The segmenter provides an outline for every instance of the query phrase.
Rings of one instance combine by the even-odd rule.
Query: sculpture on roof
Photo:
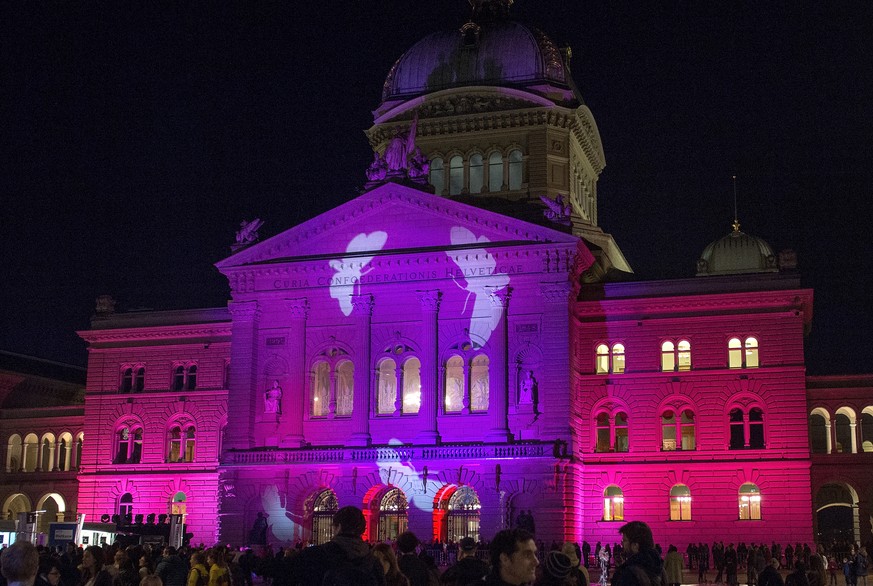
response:
[[[389,172],[394,171],[407,170],[409,167],[409,156],[416,150],[415,142],[418,120],[417,111],[409,129],[405,136],[399,126],[396,130],[394,136],[389,142],[386,148],[383,156]]]
[[[415,143],[418,121],[418,112],[416,112],[408,131],[404,132],[401,127],[397,127],[392,137],[389,141],[383,153],[375,152],[373,161],[365,172],[371,185],[389,179],[409,179],[417,183],[426,183],[429,170],[429,159]]]
[[[258,241],[259,239],[258,229],[263,225],[263,221],[258,218],[254,218],[251,222],[244,220],[240,223],[240,229],[236,232],[235,239],[235,243],[231,247],[232,251],[236,251]]]
[[[548,209],[544,210],[544,216],[551,221],[565,225],[570,225],[571,208],[570,204],[565,204],[562,195],[559,194],[554,200],[547,196],[541,195],[539,199],[546,205]]]

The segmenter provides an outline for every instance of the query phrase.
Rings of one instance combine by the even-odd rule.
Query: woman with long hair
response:
[[[225,547],[217,546],[208,551],[207,558],[207,564],[209,567],[209,575],[208,586],[228,586],[230,583],[230,571],[227,564]]]
[[[105,558],[103,550],[100,546],[93,545],[86,548],[83,554],[81,568],[81,578],[78,586],[113,586],[113,580],[111,574],[104,568],[105,562]]]
[[[408,578],[402,574],[399,568],[394,550],[390,545],[383,543],[379,543],[373,547],[373,554],[380,563],[385,574],[386,582],[386,586],[410,586]]]

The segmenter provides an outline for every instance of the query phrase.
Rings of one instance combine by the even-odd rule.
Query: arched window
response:
[[[469,192],[472,194],[477,194],[481,193],[484,185],[484,163],[482,155],[477,153],[472,155],[470,158],[469,167]]]
[[[140,462],[142,450],[142,441],[143,433],[142,428],[137,425],[135,426],[125,426],[119,429],[116,433],[116,454],[113,463],[118,464],[134,464]]]
[[[381,361],[379,365],[379,376],[377,406],[377,414],[384,415],[394,413],[397,394],[397,383],[396,364],[393,359],[388,358]]]
[[[863,410],[861,417],[861,422],[860,426],[861,430],[861,451],[869,453],[869,452],[873,452],[873,407],[868,406]]]
[[[489,191],[493,193],[502,191],[503,182],[503,158],[500,152],[494,151],[489,156],[489,163],[488,167],[489,175]]]
[[[403,386],[402,413],[418,413],[421,405],[421,375],[420,377],[421,364],[418,358],[413,357],[406,360],[403,364]]]
[[[32,472],[37,470],[39,457],[40,446],[40,442],[38,438],[35,434],[31,433],[24,438],[23,449],[23,464],[24,471]]]
[[[515,149],[515,150],[510,151],[508,158],[509,190],[518,190],[522,188],[523,172],[523,158],[520,150]]]
[[[661,345],[661,372],[671,372],[675,370],[676,365],[675,350],[675,344],[671,341],[664,341]]]
[[[679,484],[672,487],[670,491],[670,521],[688,521],[692,519],[691,512],[691,495],[690,490],[686,485]]]
[[[483,354],[479,354],[473,358],[471,372],[471,411],[476,412],[483,412],[488,410],[489,398],[489,360],[487,355]]]
[[[47,472],[52,470],[54,466],[53,462],[55,454],[55,437],[51,434],[45,434],[41,440],[40,461],[40,470]]]
[[[73,469],[77,470],[81,465],[84,440],[84,433],[79,433],[76,438],[75,447],[75,464]]]
[[[446,363],[445,373],[445,411],[449,413],[462,411],[464,406],[463,402],[465,395],[464,360],[461,356],[455,355],[450,357]]]
[[[605,412],[599,412],[595,418],[595,451],[603,453],[608,452],[628,452],[629,448],[628,423],[627,413],[622,412],[618,412],[611,416],[611,415]]]
[[[449,166],[449,195],[457,195],[461,193],[463,189],[464,180],[463,159],[459,154],[450,159]]]
[[[323,349],[312,362],[309,393],[310,401],[310,416],[315,417],[347,417],[352,415],[354,404],[354,365],[348,352],[341,347],[336,346]]]
[[[738,338],[731,338],[728,342],[728,364],[729,368],[757,368],[759,365],[758,340],[754,337],[747,337],[743,342]]]
[[[72,468],[72,448],[73,444],[72,440],[72,436],[69,432],[61,433],[58,445],[58,457],[57,459],[59,471],[70,471]]]
[[[175,493],[170,502],[170,513],[174,515],[187,515],[187,503],[186,505],[187,498],[185,493],[181,491]]]
[[[177,425],[171,428],[168,433],[168,454],[167,461],[171,463],[184,462],[193,462],[196,443],[196,439],[195,426],[192,424],[182,426]]]
[[[133,385],[133,369],[128,367],[128,368],[123,369],[121,375],[120,392],[125,393],[131,392]]]
[[[133,496],[129,493],[125,493],[119,498],[118,513],[121,517],[129,522],[133,517]]]
[[[312,416],[326,416],[328,413],[330,386],[330,367],[328,363],[323,361],[318,361],[314,367],[312,377],[312,397],[311,412]]]
[[[168,462],[173,463],[181,461],[181,444],[182,446],[181,437],[182,435],[180,426],[175,426],[169,430],[169,437]]]
[[[829,453],[829,432],[830,426],[826,417],[822,413],[814,412],[809,415],[808,425],[810,440],[810,452],[816,454],[825,454]]]
[[[188,365],[177,365],[174,369],[173,374],[172,391],[190,390],[194,390],[196,386],[197,367],[195,363]]]
[[[449,499],[447,517],[447,534],[449,540],[456,543],[464,537],[471,537],[477,541],[479,540],[480,515],[481,505],[476,493],[470,486],[460,486]]]
[[[395,540],[397,536],[406,531],[408,526],[407,509],[407,500],[404,493],[399,488],[392,488],[384,495],[379,504],[378,533],[378,541],[382,542]]]
[[[752,483],[744,483],[739,490],[739,520],[761,520],[761,497],[759,487]]]
[[[333,490],[327,489],[318,494],[313,505],[311,544],[316,545],[326,543],[332,539],[333,535],[333,530],[332,521],[334,514],[339,510],[337,498]]]
[[[6,471],[9,472],[18,472],[22,466],[22,441],[21,436],[17,434],[12,434],[8,440]]]
[[[758,407],[753,407],[747,413],[739,408],[732,408],[729,414],[730,438],[729,449],[733,450],[744,449],[765,449],[764,411]]]
[[[610,373],[619,374],[625,372],[625,348],[623,344],[619,343],[614,343],[611,349],[605,344],[599,344],[596,348],[596,374],[605,374]]]
[[[144,367],[141,366],[134,369],[133,392],[143,392],[144,388],[144,381],[145,371]]]
[[[838,411],[834,418],[835,434],[836,443],[834,453],[852,453],[852,422],[847,413]]]
[[[689,341],[685,340],[680,340],[677,345],[670,341],[664,341],[661,346],[661,372],[686,371],[691,369],[691,346]]]
[[[430,183],[434,188],[436,195],[442,195],[445,189],[445,175],[444,162],[441,157],[437,157],[431,160],[429,174],[430,172]]]
[[[618,486],[612,485],[605,488],[603,499],[603,521],[624,521],[623,503],[624,499],[622,490]]]
[[[349,416],[353,413],[354,391],[354,364],[349,360],[338,362],[337,369],[337,408],[336,412],[338,416]]]
[[[690,409],[683,409],[678,412],[671,410],[664,411],[661,416],[662,440],[662,451],[686,450],[696,450],[696,444],[694,416],[694,412]]]

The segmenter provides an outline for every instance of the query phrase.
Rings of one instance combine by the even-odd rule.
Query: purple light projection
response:
[[[360,287],[361,276],[367,274],[371,269],[364,272],[364,267],[372,261],[373,255],[354,260],[349,258],[329,261],[330,267],[337,272],[330,282],[330,296],[337,300],[344,315],[349,316],[353,308],[351,298],[355,291],[355,287]],[[383,248],[389,235],[383,231],[376,231],[369,234],[361,233],[354,237],[346,247],[346,254],[365,252],[377,252]]]
[[[463,311],[465,314],[470,295],[474,298],[469,331],[482,337],[483,343],[487,342],[499,323],[503,312],[503,305],[491,303],[491,296],[509,285],[509,276],[505,273],[496,272],[496,259],[484,248],[469,249],[463,254],[446,253],[460,269],[460,274],[464,279],[464,285],[458,282],[457,275],[453,275],[453,280],[458,287],[467,292]],[[456,226],[451,229],[451,242],[452,246],[487,243],[491,241],[484,235],[478,238],[467,228]]]

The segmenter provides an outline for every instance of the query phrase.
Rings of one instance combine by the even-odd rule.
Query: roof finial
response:
[[[509,16],[509,9],[515,0],[468,0],[473,10],[471,19],[475,22],[481,22],[506,18]]]
[[[737,176],[733,174],[732,179],[733,183],[734,205],[734,220],[732,226],[734,232],[740,232],[740,224],[738,220],[737,205]]]

